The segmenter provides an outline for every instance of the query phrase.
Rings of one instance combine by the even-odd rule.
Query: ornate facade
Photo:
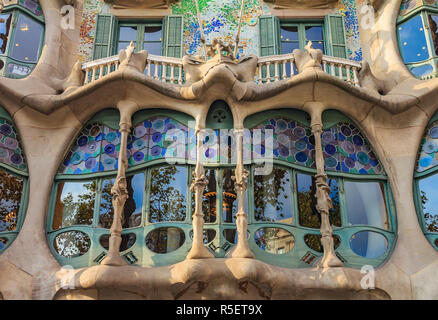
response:
[[[7,299],[438,299],[438,283],[435,275],[438,262],[438,216],[436,199],[438,158],[437,92],[437,44],[438,2],[423,0],[368,1],[364,0],[314,1],[210,0],[154,1],[100,0],[3,0],[0,22],[0,265],[0,297]]]

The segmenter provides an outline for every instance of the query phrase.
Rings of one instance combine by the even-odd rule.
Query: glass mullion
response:
[[[340,204],[341,216],[342,227],[348,227],[348,214],[346,206],[346,201],[344,183],[344,179],[342,178],[337,178],[338,180],[339,188],[338,186],[339,192],[339,200]]]
[[[148,167],[146,170],[146,178],[145,189],[146,193],[145,198],[146,198],[145,203],[145,221],[144,225],[146,226],[154,223],[150,222],[150,210],[151,182],[151,167]]]
[[[299,225],[298,220],[299,222],[298,200],[297,189],[297,179],[296,175],[297,173],[295,169],[291,169],[291,197],[293,212],[292,217],[293,215],[293,218],[292,225],[297,226]]]

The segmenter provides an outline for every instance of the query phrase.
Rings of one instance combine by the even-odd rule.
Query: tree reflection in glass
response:
[[[97,181],[90,181],[88,182],[59,182],[57,190],[55,208],[52,227],[54,230],[75,225],[91,225],[93,217],[96,191],[97,191]]]
[[[433,175],[419,181],[420,197],[426,231],[429,232],[438,232],[438,175]]]
[[[255,205],[254,210],[256,221],[264,221],[284,223],[292,224],[292,214],[290,194],[291,192],[289,171],[278,168],[273,168],[271,174],[267,175],[256,175],[254,178],[254,199]]]
[[[138,226],[141,224],[141,220],[143,204],[144,183],[145,179],[144,173],[139,173],[135,175],[126,177],[127,183],[128,198],[125,203],[122,224],[122,228],[129,228]],[[111,179],[107,179],[103,180],[99,215],[99,227],[106,228],[111,228],[113,220],[114,213],[111,190],[115,181],[115,178]]]
[[[152,168],[151,173],[150,207],[149,222],[153,223],[167,221],[184,221],[186,216],[186,203],[187,181],[187,168],[183,166],[175,166],[171,166]]]
[[[312,228],[320,228],[321,224],[321,219],[320,214],[316,208],[317,200],[315,196],[316,192],[316,182],[315,177],[307,174],[297,174],[297,194],[299,217],[299,222],[301,226]],[[332,225],[342,227],[340,208],[338,183],[336,179],[328,177],[327,182],[331,190],[330,195],[333,207],[330,211],[329,219]]]
[[[437,56],[438,54],[438,15],[433,14],[429,14],[428,17],[431,33],[432,41],[433,39],[434,51]]]
[[[235,221],[235,216],[237,213],[238,208],[238,204],[237,197],[235,189],[235,183],[232,177],[234,174],[234,170],[229,169],[225,169],[223,172],[223,222],[234,223]]]
[[[0,170],[0,232],[5,231],[11,231],[16,230],[17,226],[18,215],[19,211],[23,188],[23,180],[13,175],[6,172],[7,171]]]

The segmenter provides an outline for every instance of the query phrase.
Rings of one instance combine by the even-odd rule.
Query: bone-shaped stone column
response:
[[[121,134],[121,141],[118,162],[118,170],[115,182],[111,190],[112,198],[112,202],[114,210],[113,222],[110,229],[109,248],[107,256],[102,260],[101,264],[118,266],[128,264],[120,255],[121,234],[123,229],[122,226],[123,216],[125,203],[129,196],[127,190],[126,171],[128,167],[127,148],[127,140],[132,126],[131,119],[132,114],[138,109],[138,105],[132,101],[126,100],[125,101],[121,101],[117,104],[120,114],[120,119],[119,130]]]
[[[196,130],[197,140],[197,160],[195,170],[193,173],[194,179],[191,186],[191,190],[195,195],[195,211],[192,217],[193,238],[192,247],[187,255],[186,259],[199,259],[214,258],[214,256],[205,246],[203,242],[204,216],[202,209],[202,199],[204,191],[208,183],[208,179],[206,177],[204,167],[202,163],[202,158],[201,153],[203,142],[203,138],[199,129]]]
[[[317,172],[316,177],[316,195],[317,201],[316,208],[321,216],[321,225],[320,229],[321,233],[321,241],[323,248],[323,257],[317,265],[324,268],[331,267],[343,267],[343,264],[336,255],[334,251],[334,244],[332,232],[332,229],[329,218],[329,212],[332,207],[332,202],[330,196],[330,188],[327,184],[327,176],[324,169],[324,161],[322,149],[321,137],[323,125],[322,122],[322,114],[324,107],[321,103],[315,102],[310,102],[305,105],[304,109],[310,113],[311,117],[311,127],[315,140],[315,160]]]
[[[238,234],[237,245],[231,253],[231,258],[254,258],[254,254],[249,247],[247,235],[248,220],[244,205],[245,198],[245,194],[247,187],[247,179],[250,173],[244,168],[243,161],[243,145],[244,129],[235,129],[236,144],[237,150],[237,163],[235,171],[235,176],[232,177],[235,182],[235,189],[237,194],[238,206],[238,211],[236,215],[236,225]]]

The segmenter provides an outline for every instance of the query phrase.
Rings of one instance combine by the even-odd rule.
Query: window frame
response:
[[[280,40],[280,54],[287,54],[282,52],[283,42],[286,42],[281,39],[281,26],[287,26],[298,27],[298,33],[299,39],[298,41],[299,45],[299,49],[303,50],[307,42],[305,31],[305,27],[309,26],[313,27],[314,26],[321,27],[322,29],[324,52],[323,54],[326,54],[328,46],[327,39],[326,29],[324,21],[324,18],[318,19],[284,19],[280,19],[279,23],[280,23],[279,29],[280,35],[279,34]]]
[[[4,66],[1,72],[4,76],[11,78],[23,78],[29,76],[38,63],[41,56],[42,50],[44,46],[45,40],[45,21],[43,16],[40,17],[36,15],[28,9],[17,4],[7,6],[3,9],[2,14],[6,14],[11,13],[12,15],[11,26],[9,32],[8,38],[8,42],[6,48],[5,53],[0,55],[4,60]],[[38,57],[36,62],[27,62],[15,59],[11,56],[13,48],[13,44],[16,36],[18,19],[20,13],[26,17],[31,19],[42,26],[42,30],[40,42],[37,55]],[[13,63],[21,67],[25,67],[30,68],[30,72],[24,76],[20,75],[16,75],[12,73],[8,72],[7,67],[9,63]]]
[[[430,30],[430,26],[428,16],[430,14],[434,14],[438,15],[438,8],[427,5],[421,5],[403,16],[399,16],[396,23],[397,38],[399,53],[401,58],[403,62],[411,73],[417,78],[424,80],[433,78],[438,76],[438,53],[436,53],[434,49],[434,45],[432,35]],[[402,54],[402,44],[399,38],[398,33],[398,29],[400,25],[416,17],[419,14],[423,23],[425,36],[429,58],[418,62],[406,63],[404,62]],[[418,77],[413,74],[411,70],[415,68],[424,66],[428,65],[432,66],[433,70],[432,72],[424,76]]]
[[[427,230],[425,221],[424,216],[424,212],[421,203],[421,197],[420,188],[419,184],[421,180],[437,175],[438,177],[438,165],[434,167],[429,168],[422,172],[419,172],[416,170],[418,165],[419,156],[421,152],[423,145],[424,144],[420,143],[417,153],[417,157],[415,166],[414,170],[413,181],[413,189],[414,203],[416,211],[420,226],[426,238],[433,247],[438,251],[438,245],[434,242],[438,240],[438,232],[432,232]],[[435,113],[430,119],[424,131],[422,139],[426,133],[429,129],[432,123],[438,120],[438,113]]]

